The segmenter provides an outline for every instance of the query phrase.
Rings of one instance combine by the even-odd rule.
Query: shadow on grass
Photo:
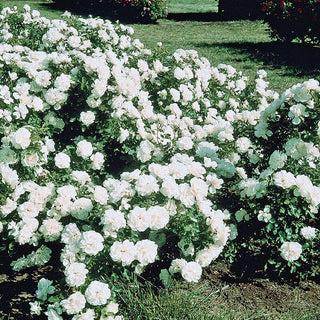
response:
[[[256,43],[248,42],[242,42],[222,43],[212,44],[204,43],[196,44],[197,47],[201,47],[224,48],[234,53],[237,61],[242,61],[250,59],[250,60],[262,63],[276,69],[286,69],[285,74],[289,76],[291,75],[300,76],[310,76],[319,77],[320,73],[320,47],[313,46],[309,44],[297,43],[285,43],[275,41],[271,42],[260,42]]]
[[[99,5],[95,6],[85,5],[76,5],[76,6],[68,1],[64,1],[60,0],[56,2],[44,3],[40,4],[48,10],[53,10],[68,11],[73,14],[78,15],[85,17],[91,15],[94,17],[100,17],[104,19],[108,19],[113,22],[118,21],[121,23],[134,23],[153,24],[156,23],[147,18],[141,16],[139,11],[134,8],[130,7],[123,7],[115,5]]]
[[[85,16],[91,15],[96,16],[114,21],[118,20],[124,23],[133,23],[137,22],[142,23],[154,23],[150,19],[141,17],[140,13],[133,8],[123,7],[110,4],[106,5],[102,5],[95,7],[89,4],[83,5],[76,5],[76,6],[68,1],[59,0],[55,2],[40,4],[50,10],[59,10],[64,11],[66,10],[74,14]],[[170,13],[170,10],[166,20],[183,21],[200,21],[204,22],[225,21],[244,20],[242,19],[252,20],[256,20],[256,17],[246,16],[233,16],[211,11],[194,13],[190,12],[186,13]]]
[[[204,22],[225,21],[246,20],[256,20],[259,19],[249,15],[239,16],[232,16],[217,12],[211,12],[189,13],[170,13],[170,10],[167,18],[168,20],[181,21],[200,21]]]

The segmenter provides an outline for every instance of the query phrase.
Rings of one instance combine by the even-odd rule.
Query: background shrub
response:
[[[167,16],[167,0],[78,0],[74,1],[66,0],[54,0],[58,5],[67,8],[65,9],[72,8],[72,9],[76,8],[81,11],[85,10],[101,16],[129,22],[143,22],[147,23],[154,22],[159,18],[163,18]]]
[[[290,41],[297,39],[306,42],[318,43],[320,38],[319,20],[320,8],[320,2],[317,0],[281,0],[279,1],[262,1],[261,11],[263,12],[265,20],[269,25],[271,36],[282,41]]]
[[[261,15],[260,12],[260,1],[258,0],[220,0],[219,3],[219,13],[228,18],[249,18],[253,19],[257,18]]]

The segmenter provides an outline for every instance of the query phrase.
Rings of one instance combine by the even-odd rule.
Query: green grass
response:
[[[28,3],[31,7],[31,9],[40,11],[41,15],[44,16],[49,19],[58,19],[60,18],[63,11],[59,11],[55,10],[50,7],[51,0],[20,0],[0,0],[0,8],[5,7],[10,7],[17,6],[18,10],[23,10],[23,6]]]
[[[169,12],[178,13],[186,13],[195,12],[199,13],[212,12],[217,12],[218,10],[218,0],[181,0],[183,1],[177,0],[168,0],[168,2]]]
[[[297,311],[289,310],[284,311],[271,307],[261,306],[257,303],[256,307],[253,309],[250,304],[246,305],[243,300],[239,303],[232,294],[232,287],[227,286],[223,287],[212,286],[212,283],[204,281],[196,285],[176,283],[169,289],[164,289],[154,288],[152,284],[148,283],[142,284],[135,280],[129,285],[123,283],[121,292],[119,295],[120,299],[121,309],[126,319],[131,320],[289,320],[317,320],[319,315],[310,310],[304,305],[301,310]],[[230,294],[230,299],[227,298]],[[253,294],[249,299],[253,297]],[[299,303],[297,299],[296,303]]]

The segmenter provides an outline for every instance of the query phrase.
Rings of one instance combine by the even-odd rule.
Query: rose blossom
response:
[[[285,242],[280,246],[281,255],[284,259],[290,262],[297,260],[298,260],[302,252],[302,245],[297,242]]]
[[[149,228],[151,224],[151,217],[150,215],[145,208],[137,207],[134,208],[134,209],[130,211],[127,217],[128,219],[128,224],[134,231],[138,231],[142,232]]]
[[[84,284],[86,280],[86,276],[88,272],[88,271],[85,264],[84,263],[74,262],[76,263],[72,263],[66,268],[64,273],[66,277],[66,280],[67,284],[73,287],[78,287]]]
[[[86,220],[88,217],[89,213],[93,208],[93,206],[91,200],[87,198],[81,197],[83,198],[76,199],[73,203],[71,209],[71,215],[80,220]]]
[[[85,296],[81,293],[79,292],[75,292],[66,299],[65,299],[61,301],[61,305],[65,310],[67,314],[76,314],[80,312],[85,306],[86,302]]]
[[[110,255],[113,261],[120,262],[121,262],[123,266],[129,265],[135,260],[136,254],[136,248],[133,242],[129,241],[130,240],[126,240],[123,242],[115,241],[111,247],[110,248]]]
[[[91,255],[95,255],[101,251],[102,251],[104,247],[103,244],[104,239],[101,234],[96,232],[92,230],[88,231],[84,231],[80,239],[79,245],[80,247],[86,254]]]
[[[308,240],[315,238],[316,236],[317,229],[309,226],[301,228],[300,232],[303,237]]]
[[[296,180],[293,174],[284,170],[283,170],[276,172],[274,175],[274,181],[275,185],[279,186],[285,189],[290,187],[296,184]]]
[[[109,197],[108,192],[105,188],[100,186],[96,186],[93,193],[94,200],[100,204],[103,205],[107,204],[108,200]]]
[[[140,195],[143,196],[150,195],[151,193],[159,191],[159,186],[157,182],[156,178],[150,175],[140,175],[136,182],[135,187],[135,188]]]
[[[88,111],[86,112],[81,112],[80,115],[80,120],[84,125],[88,126],[93,123],[94,123],[95,119],[95,115],[92,111]]]
[[[189,282],[197,282],[200,280],[202,272],[202,267],[196,262],[189,262],[182,268],[181,273],[183,278]]]
[[[14,147],[18,149],[25,149],[30,145],[31,141],[31,134],[29,130],[23,127],[21,128],[19,128],[13,135],[11,140]]]
[[[45,220],[44,220],[40,228],[39,227],[39,231],[43,234],[46,241],[53,241],[57,239],[58,239],[63,228],[62,223],[54,219],[47,219]]]
[[[96,306],[105,305],[110,297],[111,296],[111,292],[109,288],[108,284],[98,281],[92,281],[87,288],[85,292],[85,296],[88,302],[92,305]]]
[[[150,225],[150,229],[154,230],[158,230],[164,228],[167,224],[169,222],[169,218],[170,216],[168,211],[163,207],[157,206],[152,206],[154,207],[150,207],[147,212],[151,217]]]
[[[136,243],[136,257],[142,266],[144,266],[155,261],[157,254],[157,250],[158,246],[153,241],[146,239],[140,241]]]
[[[70,166],[70,164],[71,160],[70,157],[66,154],[62,152],[61,152],[57,154],[56,153],[55,160],[55,164],[58,168],[62,169],[71,167]]]
[[[77,155],[83,158],[83,159],[87,159],[88,158],[92,155],[93,151],[93,147],[91,143],[85,140],[81,140],[77,145],[77,147],[76,151]]]

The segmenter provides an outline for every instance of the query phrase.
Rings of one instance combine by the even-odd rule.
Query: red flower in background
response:
[[[282,41],[290,41],[297,39],[307,42],[318,44],[320,44],[320,0],[276,0],[272,1],[268,0],[261,0],[261,9],[264,20],[268,23],[271,36]]]

